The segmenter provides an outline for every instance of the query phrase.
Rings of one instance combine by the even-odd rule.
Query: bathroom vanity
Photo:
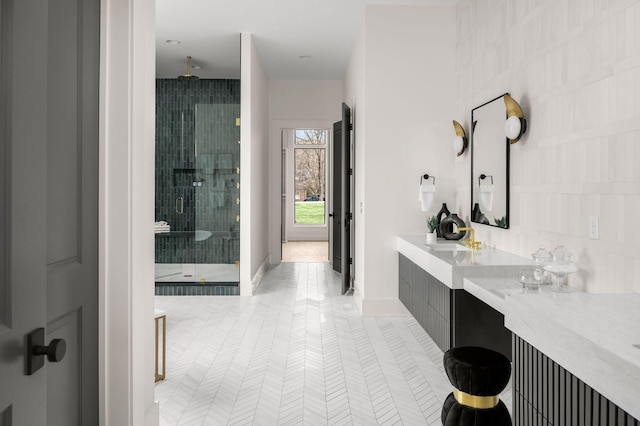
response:
[[[534,262],[490,247],[474,251],[455,241],[440,240],[432,244],[425,244],[425,238],[418,236],[402,236],[397,238],[397,249],[399,253],[399,298],[443,352],[454,346],[479,345],[498,351],[511,359],[511,332],[505,328],[503,314],[463,289],[463,281],[464,277],[515,277],[522,268],[532,266]]]
[[[512,414],[515,425],[640,425],[640,298],[639,294],[590,294],[575,290],[565,293],[525,291],[517,280],[519,270],[534,265],[531,261],[502,251],[486,247],[475,253],[449,240],[427,245],[421,236],[397,238],[399,257],[399,298],[443,351],[455,346],[474,345],[491,348],[507,355],[513,362],[513,401]]]

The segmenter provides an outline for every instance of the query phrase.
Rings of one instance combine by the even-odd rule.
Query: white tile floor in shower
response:
[[[412,317],[363,317],[358,314],[350,296],[339,295],[339,278],[328,263],[281,263],[266,274],[254,297],[225,296],[156,296],[156,307],[167,311],[167,379],[156,385],[156,397],[160,405],[161,425],[396,425],[439,425],[442,402],[451,389],[442,366],[442,353]],[[510,387],[500,396],[507,405],[511,405]]]

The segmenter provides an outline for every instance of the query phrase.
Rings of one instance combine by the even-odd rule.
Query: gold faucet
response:
[[[459,233],[463,231],[470,231],[471,233],[471,237],[467,239],[466,240],[466,247],[470,248],[475,250],[480,248],[481,242],[475,240],[475,232],[474,228],[470,227],[461,227],[457,228],[456,233]]]

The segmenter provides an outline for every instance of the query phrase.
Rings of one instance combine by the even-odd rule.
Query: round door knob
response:
[[[49,362],[58,362],[62,360],[66,352],[66,343],[64,339],[53,339],[48,346],[34,346],[33,351],[34,355],[40,355],[38,356],[46,355]]]

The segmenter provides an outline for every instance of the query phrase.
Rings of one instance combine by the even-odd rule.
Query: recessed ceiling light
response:
[[[299,59],[304,60],[312,59],[311,58],[311,56],[307,55],[303,55],[299,56]]]
[[[166,40],[166,43],[169,44],[173,45],[177,45],[181,43],[179,40]]]
[[[192,65],[192,68],[197,70],[201,70],[202,68],[202,66],[198,65]]]

